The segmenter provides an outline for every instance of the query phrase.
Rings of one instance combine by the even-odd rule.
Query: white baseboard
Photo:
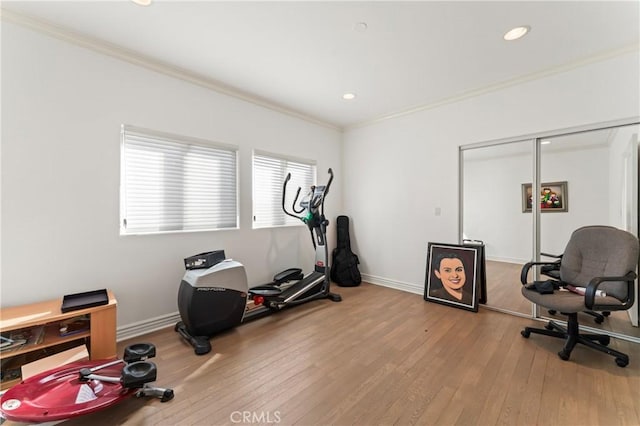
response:
[[[175,324],[181,320],[179,312],[168,314],[131,324],[120,327],[117,328],[116,336],[116,340],[120,341],[146,334],[165,328],[175,326]]]
[[[130,324],[117,328],[116,339],[118,342],[136,337],[169,327],[174,327],[177,322],[182,321],[179,312],[172,313]],[[373,284],[422,295],[424,292],[424,287],[413,284],[397,281],[366,274],[362,274],[363,281]]]
[[[503,257],[491,256],[487,256],[486,260],[491,261],[504,262],[509,263],[520,264],[524,264],[531,261],[531,259],[526,259],[528,260],[522,259]]]
[[[373,284],[417,294],[424,295],[424,286],[415,284],[398,281],[363,273],[361,274],[363,281]]]
[[[117,328],[117,333],[116,337],[117,341],[122,341],[146,334],[169,327],[174,327],[177,322],[182,321],[179,312],[172,313],[130,324]],[[418,285],[385,278],[367,274],[362,274],[363,281],[373,284],[421,295],[425,294],[423,285]]]

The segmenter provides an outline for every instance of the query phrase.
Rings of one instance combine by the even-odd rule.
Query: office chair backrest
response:
[[[639,239],[628,232],[610,226],[587,226],[575,230],[571,236],[563,255],[560,271],[561,281],[578,286],[586,287],[592,278],[605,276],[614,277],[623,276],[631,271],[635,271],[638,263],[639,249]],[[597,288],[622,301],[627,300],[627,284],[623,282],[604,282]]]

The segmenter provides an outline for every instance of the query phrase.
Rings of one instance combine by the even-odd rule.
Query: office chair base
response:
[[[600,312],[602,313],[586,310],[588,311],[583,311],[584,314],[590,315],[594,317],[594,322],[598,324],[602,324],[604,321],[606,317],[610,316],[610,312],[608,311]],[[558,311],[554,310],[548,310],[549,315],[556,315]]]
[[[573,348],[579,343],[608,354],[614,356],[616,364],[620,367],[626,367],[629,362],[629,357],[625,354],[608,347],[610,340],[610,336],[599,334],[583,333],[579,333],[579,330],[576,313],[568,314],[567,329],[550,320],[546,325],[544,329],[526,327],[521,331],[521,335],[525,338],[529,338],[531,333],[544,335],[558,338],[565,339],[565,346],[557,355],[563,360],[569,360]]]

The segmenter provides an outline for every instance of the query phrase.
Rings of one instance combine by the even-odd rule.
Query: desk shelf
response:
[[[11,351],[0,352],[0,360],[3,366],[11,364],[12,368],[17,368],[26,363],[86,343],[91,359],[106,359],[116,357],[116,312],[117,302],[113,294],[108,291],[109,300],[107,304],[63,313],[61,311],[62,299],[53,300],[26,305],[6,308],[0,310],[0,329],[3,333],[42,326],[45,327],[44,337],[40,343],[28,344]],[[60,336],[59,328],[61,321],[85,315],[89,318],[89,329],[65,336]],[[0,384],[0,389],[4,390],[21,380],[18,378],[9,380],[3,380]]]

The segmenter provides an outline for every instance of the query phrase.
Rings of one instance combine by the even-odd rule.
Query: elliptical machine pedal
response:
[[[287,283],[291,281],[297,281],[302,280],[304,276],[302,272],[302,269],[298,268],[291,268],[286,270],[282,271],[274,276],[273,281],[273,285],[278,286],[284,283]]]

